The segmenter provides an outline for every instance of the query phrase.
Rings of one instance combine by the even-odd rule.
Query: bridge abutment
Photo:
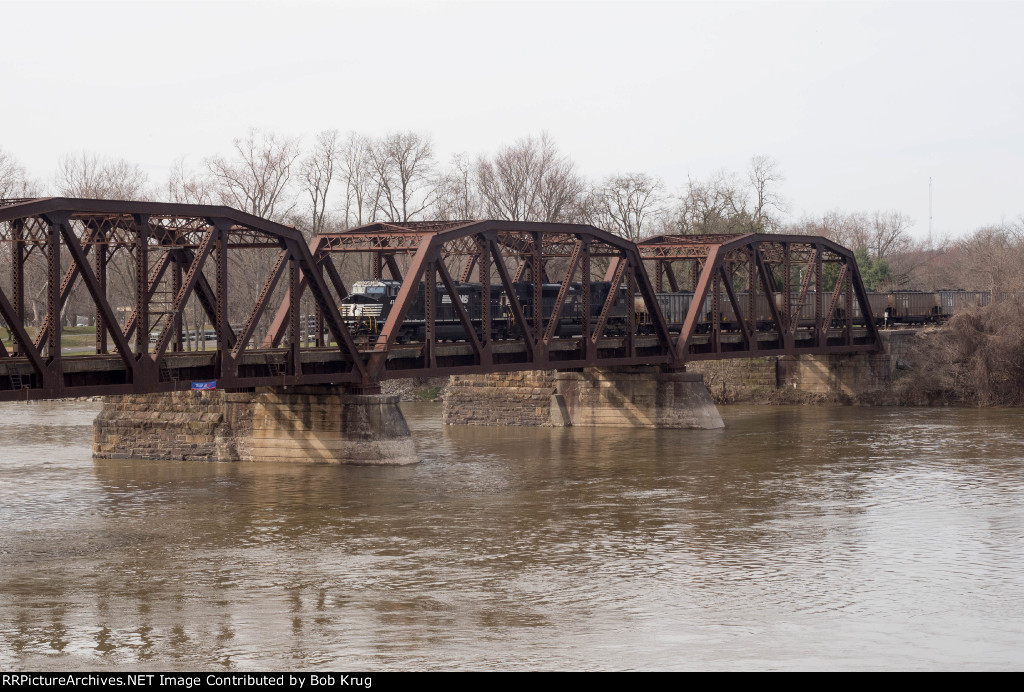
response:
[[[93,453],[95,457],[173,460],[359,464],[366,465],[404,465],[419,461],[397,397],[375,394],[351,394],[341,387],[309,386],[277,390],[268,388],[250,392],[187,392],[109,397],[94,423]]]
[[[700,374],[681,371],[666,371],[642,367],[610,367],[606,368],[586,368],[578,372],[536,371],[452,377],[444,398],[444,420],[445,424],[466,425],[574,426],[587,427],[718,428],[725,427]]]

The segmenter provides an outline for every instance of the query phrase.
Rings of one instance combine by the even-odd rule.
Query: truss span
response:
[[[643,365],[677,368],[694,359],[794,353],[856,352],[875,349],[879,340],[851,252],[824,239],[796,236],[658,237],[637,245],[592,226],[550,223],[467,221],[375,224],[306,241],[299,231],[222,206],[48,198],[0,201],[0,262],[7,264],[0,285],[0,400],[172,391],[202,381],[227,389],[332,383],[371,392],[382,379],[534,369],[574,369],[592,366]]]

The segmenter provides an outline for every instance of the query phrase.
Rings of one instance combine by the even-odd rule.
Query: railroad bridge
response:
[[[495,221],[380,223],[306,240],[298,230],[222,206],[58,198],[0,200],[0,262],[9,266],[9,277],[0,277],[0,321],[9,344],[0,343],[0,401],[115,395],[142,397],[152,409],[157,394],[187,391],[199,383],[251,408],[254,394],[295,402],[320,397],[320,408],[376,394],[383,379],[528,371],[660,373],[683,381],[686,361],[761,355],[861,353],[879,349],[880,340],[852,252],[821,237],[779,235],[661,236],[637,244],[588,225]],[[353,279],[389,290],[386,315],[353,318],[352,305],[358,304]],[[62,348],[63,325],[69,316],[88,316],[95,337],[90,347]]]

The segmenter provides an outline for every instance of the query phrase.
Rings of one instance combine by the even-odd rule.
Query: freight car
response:
[[[989,292],[955,290],[933,292],[911,291],[868,292],[866,297],[877,326],[915,325],[942,322],[957,311],[990,304]],[[340,312],[348,327],[357,335],[378,335],[394,307],[401,286],[400,282],[389,280],[363,280],[354,283],[351,294],[342,301]],[[503,285],[490,286],[490,333],[494,339],[518,339],[523,335]],[[435,340],[465,340],[465,330],[448,293],[440,284],[434,287]],[[426,305],[424,284],[419,284],[396,338],[399,343],[421,341],[426,338]],[[582,283],[570,284],[554,335],[560,337],[580,335],[582,329],[583,292]],[[656,300],[671,332],[681,332],[693,302],[694,292],[656,293]],[[483,293],[480,283],[461,283],[456,285],[456,292],[478,337],[482,335]],[[745,291],[733,292],[741,308],[739,317],[723,291],[719,302],[720,330],[739,332],[741,320],[749,308],[749,294]],[[620,286],[606,318],[604,334],[625,335],[629,325],[626,290]],[[590,326],[594,330],[611,287],[609,282],[590,282]],[[516,282],[511,285],[528,325],[534,322],[534,291],[532,282]],[[758,330],[772,329],[774,318],[767,296],[759,293],[754,298],[754,321]],[[655,320],[648,312],[642,299],[637,295],[633,307],[635,332],[643,334],[653,333]],[[552,314],[561,284],[546,283],[541,286],[540,314],[546,324]],[[817,297],[814,290],[808,290],[799,312],[798,327],[807,328],[815,326]],[[696,316],[696,332],[711,332],[714,320],[712,298],[707,296]],[[841,295],[832,313],[832,327],[840,327],[846,323],[845,296]],[[867,325],[859,303],[853,300],[852,324],[858,327]],[[790,307],[796,309],[800,293],[792,292]],[[821,296],[823,309],[831,300],[831,291]],[[776,293],[777,313],[784,311],[781,296]],[[999,299],[1016,299],[1017,295],[1003,292]]]

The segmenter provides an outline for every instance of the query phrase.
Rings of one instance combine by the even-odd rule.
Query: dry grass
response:
[[[908,357],[911,369],[893,383],[893,394],[898,404],[937,404],[946,403],[985,406],[1024,406],[1024,305],[1007,301],[955,315],[943,326],[922,332],[911,347]]]

